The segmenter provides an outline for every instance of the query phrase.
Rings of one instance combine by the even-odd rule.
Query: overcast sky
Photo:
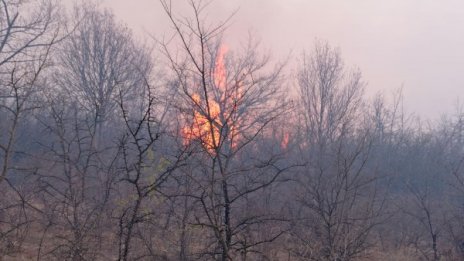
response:
[[[403,85],[407,110],[429,118],[436,118],[443,113],[452,113],[458,97],[464,100],[464,5],[462,0],[388,0],[382,1],[360,0],[216,0],[208,11],[211,22],[223,20],[233,11],[238,9],[228,34],[229,41],[245,40],[250,30],[261,39],[264,49],[271,50],[275,58],[284,57],[291,51],[294,59],[304,50],[310,50],[316,38],[322,39],[340,48],[346,64],[358,66],[363,71],[364,80],[368,82],[367,93],[371,95],[382,90],[386,96]],[[157,0],[102,0],[105,7],[110,7],[121,20],[126,23],[138,34],[149,32],[159,37],[170,31],[167,19],[163,13]],[[174,7],[181,5],[184,0],[173,0]]]

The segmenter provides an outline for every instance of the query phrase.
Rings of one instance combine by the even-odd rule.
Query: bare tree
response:
[[[111,192],[116,178],[115,163],[113,159],[118,152],[113,149],[97,150],[93,147],[95,136],[91,123],[79,113],[80,108],[75,104],[67,104],[68,100],[59,94],[57,98],[50,100],[49,115],[42,116],[40,120],[46,130],[45,139],[39,140],[41,147],[40,154],[35,156],[40,163],[36,178],[39,188],[36,192],[36,205],[40,206],[42,216],[39,220],[42,225],[42,242],[38,250],[37,259],[51,259],[49,258],[79,260],[94,259],[104,257],[102,239],[106,226],[108,204],[111,198]]]
[[[61,66],[57,80],[58,85],[66,90],[80,105],[83,111],[87,112],[94,121],[97,136],[101,136],[103,123],[114,114],[117,108],[117,98],[120,94],[124,94],[124,99],[135,98],[138,90],[137,88],[144,85],[144,77],[150,73],[152,69],[151,53],[149,49],[135,42],[129,29],[123,25],[115,21],[113,14],[106,10],[101,10],[95,5],[75,6],[74,17],[76,27],[68,39],[63,43],[58,60]],[[98,137],[95,142],[99,142]]]
[[[365,250],[370,246],[369,235],[380,220],[384,201],[377,183],[378,177],[373,173],[369,173],[368,161],[372,143],[370,127],[363,124],[362,105],[363,84],[359,70],[346,71],[338,51],[333,49],[326,43],[318,42],[312,54],[304,57],[298,76],[299,90],[304,128],[300,150],[308,165],[302,170],[299,180],[300,188],[295,196],[300,205],[297,213],[293,235],[297,242],[294,254],[299,257],[312,260],[350,260],[365,254]]]
[[[26,148],[32,144],[32,140],[23,140],[21,147],[17,146],[21,130],[24,134],[25,128],[35,110],[41,106],[38,95],[45,85],[44,72],[49,68],[50,54],[52,48],[59,39],[60,30],[57,13],[58,6],[51,1],[28,2],[24,1],[5,0],[0,2],[0,116],[1,120],[0,129],[0,188],[2,192],[0,203],[0,255],[5,256],[20,252],[24,241],[29,230],[32,219],[30,211],[34,209],[31,204],[31,184],[19,182],[25,180],[24,174],[34,173],[34,168],[27,164],[27,159],[30,155]]]
[[[207,12],[211,2],[199,0],[184,1],[188,8],[178,7],[179,1],[159,0],[160,6],[173,27],[172,35],[156,42],[158,49],[152,48],[136,39],[125,25],[119,22],[111,12],[91,3],[76,5],[68,22],[62,19],[58,0],[0,0],[0,259],[29,260],[274,260],[462,260],[464,255],[463,197],[464,189],[464,115],[460,109],[454,117],[445,116],[435,123],[404,112],[402,91],[395,92],[391,104],[380,94],[371,102],[364,98],[364,83],[359,69],[345,66],[339,51],[324,42],[317,42],[311,53],[303,55],[296,75],[295,90],[284,88],[294,83],[284,78],[285,63],[272,63],[269,55],[260,53],[260,44],[251,38],[236,49],[226,46],[227,30],[233,15],[216,24],[208,22]],[[295,105],[288,97],[296,97]]]
[[[165,117],[169,108],[159,99],[163,96],[155,95],[159,90],[150,86],[147,80],[144,87],[146,96],[141,106],[144,110],[135,110],[130,108],[124,99],[124,94],[121,90],[118,102],[125,125],[124,131],[118,142],[120,154],[118,161],[120,166],[119,189],[118,196],[114,201],[120,201],[119,206],[115,212],[118,222],[118,231],[119,249],[118,260],[129,260],[147,257],[155,259],[166,258],[164,253],[150,239],[155,236],[146,234],[144,230],[152,231],[149,224],[156,224],[162,222],[160,213],[163,206],[152,199],[156,197],[164,197],[163,188],[174,171],[184,164],[184,151],[171,150],[166,148],[172,145],[166,137]],[[134,247],[134,241],[139,243]],[[160,232],[158,238],[162,237]]]
[[[431,182],[435,186],[445,181],[444,191],[435,192],[437,190],[427,191],[430,195],[425,194],[424,204],[422,204],[424,211],[429,210],[432,224],[429,228],[431,235],[434,231],[436,235],[435,242],[435,246],[432,241],[432,248],[434,255],[437,251],[437,256],[442,259],[453,258],[458,259],[464,257],[464,241],[462,221],[464,212],[462,202],[462,195],[464,195],[464,179],[462,170],[464,161],[464,142],[463,138],[464,130],[464,115],[462,105],[458,102],[456,105],[456,110],[452,117],[443,117],[438,126],[438,130],[434,133],[435,153],[432,157],[440,164],[438,170],[443,174],[438,176]],[[415,189],[424,192],[421,187]],[[431,244],[429,243],[429,250]]]
[[[269,125],[287,111],[288,105],[282,94],[281,75],[282,66],[278,65],[274,70],[267,71],[268,57],[262,57],[256,52],[257,46],[251,40],[242,53],[236,56],[226,55],[226,51],[220,40],[225,24],[208,27],[203,16],[206,6],[202,2],[189,1],[193,18],[178,19],[172,9],[173,2],[167,1],[160,1],[175,30],[175,37],[172,41],[178,41],[182,56],[175,55],[170,49],[169,42],[161,44],[176,78],[175,84],[179,99],[178,106],[184,126],[182,132],[184,144],[192,149],[191,168],[179,174],[188,176],[192,188],[179,196],[191,198],[195,207],[192,215],[187,222],[190,226],[204,228],[205,240],[196,245],[191,251],[193,255],[206,256],[221,260],[246,259],[256,255],[266,255],[259,252],[259,246],[274,240],[283,233],[281,229],[277,229],[268,234],[261,232],[268,224],[281,221],[278,216],[258,204],[265,189],[275,184],[289,167],[281,161],[282,153],[279,149],[280,140],[272,151],[272,139],[266,139],[270,134]]]
[[[55,12],[56,6],[50,1],[45,1],[35,4],[31,4],[21,1],[5,0],[0,2],[0,75],[1,79],[0,92],[0,111],[5,117],[1,128],[0,145],[1,164],[0,183],[6,178],[14,151],[15,136],[20,120],[25,113],[33,109],[38,105],[32,105],[28,103],[32,97],[42,87],[39,76],[48,65],[50,49],[57,40],[59,31]],[[27,11],[33,8],[34,12]]]
[[[413,232],[413,239],[410,243],[413,248],[417,249],[425,260],[432,260],[434,261],[441,260],[443,254],[441,251],[439,243],[441,237],[445,237],[442,235],[446,222],[446,212],[440,205],[437,200],[432,198],[429,185],[421,186],[408,185],[409,192],[411,193],[411,198],[412,204],[408,205],[403,202],[402,204],[404,212],[412,217],[412,222],[417,222],[416,228]]]

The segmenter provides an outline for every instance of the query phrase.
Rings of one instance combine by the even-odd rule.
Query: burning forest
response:
[[[109,10],[93,2],[79,3],[70,11],[54,0],[28,1],[0,0],[0,260],[322,260],[333,261],[366,260],[464,260],[463,194],[464,190],[464,122],[461,108],[433,123],[405,111],[402,89],[388,95],[367,96],[369,85],[359,69],[343,59],[340,50],[323,40],[314,40],[298,58],[290,57],[282,63],[273,59],[251,35],[240,48],[226,41],[234,16],[217,23],[210,17],[210,2],[186,0],[186,15],[176,1],[159,0],[157,4],[168,24],[166,37],[152,36],[150,45],[138,40],[134,33]]]

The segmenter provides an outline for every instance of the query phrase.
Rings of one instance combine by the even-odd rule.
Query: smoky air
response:
[[[458,30],[460,11],[451,0],[436,5],[429,3],[415,5],[393,1],[380,8],[368,3],[317,2],[291,0],[285,5],[277,1],[241,0],[236,2],[183,0],[123,1],[92,2],[0,0],[0,260],[324,260],[328,261],[375,260],[464,260],[464,163],[464,116],[462,106],[456,99],[462,79],[454,75],[462,53],[451,44],[420,41],[425,33],[459,41],[446,27]],[[414,22],[406,19],[410,13],[416,14]],[[319,23],[332,17],[332,23]],[[404,23],[404,27],[386,26]]]

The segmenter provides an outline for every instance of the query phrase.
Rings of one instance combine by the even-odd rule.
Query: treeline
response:
[[[366,85],[359,69],[345,65],[338,50],[319,40],[299,58],[295,75],[284,75],[286,65],[271,61],[268,54],[259,53],[259,44],[251,39],[238,50],[230,49],[221,41],[229,22],[214,24],[207,20],[208,6],[200,1],[190,1],[190,16],[179,16],[174,4],[167,0],[159,1],[172,26],[171,35],[148,44],[136,40],[131,31],[108,11],[88,3],[77,6],[69,15],[54,1],[2,0],[0,7],[0,260],[394,260],[464,260],[464,136],[464,114],[459,106],[454,114],[433,123],[404,112],[401,90],[386,99],[380,94],[373,101],[364,97]]]

